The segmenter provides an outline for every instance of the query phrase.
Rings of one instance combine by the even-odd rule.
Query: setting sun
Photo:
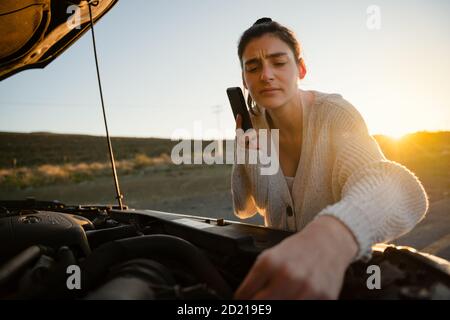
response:
[[[399,129],[400,130],[386,130],[388,131],[381,133],[396,141],[398,141],[400,140],[406,135],[411,132],[409,132],[403,131]]]

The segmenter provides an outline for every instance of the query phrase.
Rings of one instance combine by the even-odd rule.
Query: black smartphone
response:
[[[238,114],[240,114],[242,118],[242,129],[245,131],[253,127],[252,125],[249,112],[247,108],[243,94],[241,88],[237,87],[231,87],[226,90],[230,103],[233,113],[235,120]]]

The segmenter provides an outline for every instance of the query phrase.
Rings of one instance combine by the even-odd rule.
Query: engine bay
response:
[[[23,201],[0,201],[0,299],[145,299],[149,300],[172,299],[181,300],[204,299],[230,299],[260,253],[288,237],[290,232],[221,219],[171,213],[149,210],[121,210],[117,207],[100,205],[66,205],[56,201],[47,202],[30,199]],[[408,247],[398,247],[391,245],[378,245],[373,248],[372,258],[366,262],[359,261],[352,264],[347,270],[340,299],[450,299],[450,263],[442,258],[422,253]],[[369,266],[379,266],[381,273],[381,288],[373,290],[367,286]],[[78,271],[79,280],[72,283],[74,271]]]

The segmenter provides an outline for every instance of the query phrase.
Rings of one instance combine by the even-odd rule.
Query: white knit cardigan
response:
[[[405,167],[397,163],[386,159],[374,138],[369,135],[365,122],[358,111],[339,94],[328,94],[314,91],[315,101],[309,106],[303,106],[303,132],[301,154],[292,189],[292,197],[280,167],[275,175],[261,175],[260,168],[263,164],[233,164],[231,186],[234,214],[241,218],[248,218],[258,213],[264,217],[265,226],[283,230],[300,231],[315,218],[324,215],[330,215],[336,217],[348,227],[355,237],[359,248],[354,260],[367,259],[371,256],[371,246],[376,243],[389,241],[411,230],[425,215],[428,208],[428,197],[422,185],[415,175]],[[252,116],[254,127],[269,129],[265,109],[259,116]],[[236,148],[242,148],[236,143]]]

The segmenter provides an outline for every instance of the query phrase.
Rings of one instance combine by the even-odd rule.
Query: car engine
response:
[[[22,201],[0,201],[0,299],[144,299],[151,300],[172,299],[181,300],[204,299],[210,300],[230,299],[259,254],[264,250],[273,246],[291,234],[290,232],[225,220],[147,210],[121,210],[117,207],[101,205],[83,205],[71,206],[55,201],[50,202],[29,199]],[[373,248],[372,258],[366,262],[359,261],[352,264],[347,270],[340,299],[450,299],[450,263],[444,259],[418,252],[412,248],[389,245],[378,245]],[[367,284],[369,266],[379,266],[381,273],[380,289],[370,289]],[[78,282],[73,279],[78,273]]]

